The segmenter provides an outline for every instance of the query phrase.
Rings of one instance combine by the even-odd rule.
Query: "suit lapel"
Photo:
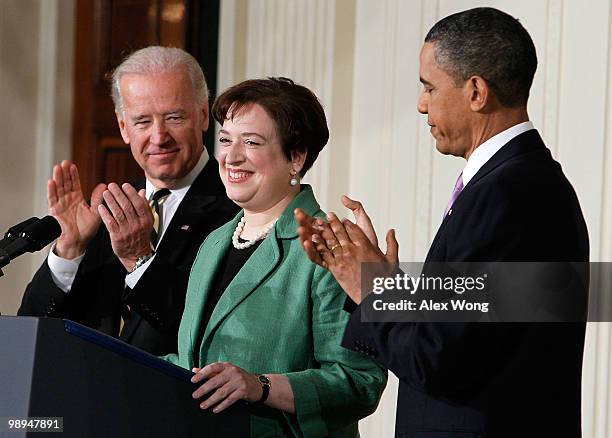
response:
[[[198,285],[198,289],[195,293],[196,298],[193,303],[189,302],[189,310],[194,316],[190,318],[191,322],[190,333],[190,338],[191,350],[196,354],[199,350],[199,346],[194,345],[199,336],[204,308],[206,302],[212,285],[219,270],[219,266],[225,258],[231,242],[231,234],[229,239],[225,238],[231,228],[232,231],[242,216],[242,213],[232,221],[222,227],[219,231],[225,231],[224,233],[220,233],[219,236],[212,245],[211,249],[207,252],[206,257],[207,266],[205,270],[196,273],[192,273],[192,277],[196,275],[202,276]],[[188,317],[185,314],[183,318]]]
[[[492,156],[478,171],[465,187],[455,201],[453,207],[459,205],[466,197],[466,196],[476,183],[505,162],[520,154],[541,151],[546,148],[537,130],[533,129],[525,132],[517,136],[511,140]],[[443,235],[447,224],[451,217],[447,214],[444,218],[431,244],[426,260],[431,262],[430,258],[434,255],[438,242]]]
[[[477,182],[503,163],[519,155],[532,152],[541,151],[546,148],[537,130],[533,129],[525,132],[517,136],[511,140],[488,160],[479,170],[469,182],[457,199],[458,202],[464,193],[477,183]]]
[[[226,289],[219,300],[211,316],[203,337],[202,346],[207,345],[207,340],[214,332],[217,327],[227,316],[230,312],[244,301],[268,276],[278,264],[280,260],[280,251],[276,231],[274,228],[270,234],[251,256]],[[229,232],[222,245],[228,250],[231,243],[231,234]]]
[[[195,180],[178,207],[163,236],[157,251],[163,253],[166,259],[172,263],[184,253],[184,247],[188,245],[194,232],[198,230],[208,212],[208,207],[214,204],[219,194],[224,194],[225,190],[217,177],[218,167],[217,161],[211,157],[205,167]]]

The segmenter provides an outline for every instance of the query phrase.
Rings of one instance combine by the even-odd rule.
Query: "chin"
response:
[[[253,194],[246,193],[244,190],[242,190],[226,186],[226,193],[229,199],[235,203],[242,208],[253,198]]]
[[[449,146],[438,141],[436,143],[436,148],[438,151],[439,152],[444,155],[448,155],[452,154],[451,149],[448,147]]]

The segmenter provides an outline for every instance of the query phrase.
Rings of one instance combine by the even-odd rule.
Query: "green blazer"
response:
[[[184,311],[179,330],[178,355],[169,355],[166,359],[189,370],[193,368],[198,354],[200,364],[228,361],[252,373],[284,374],[290,382],[295,398],[296,415],[292,415],[267,407],[252,408],[251,431],[254,437],[300,436],[309,437],[359,437],[357,422],[375,410],[387,380],[386,371],[364,356],[339,346],[350,315],[343,310],[345,294],[329,272],[313,264],[304,253],[299,240],[293,212],[297,206],[313,217],[323,215],[309,185],[303,185],[301,191],[279,218],[270,234],[260,245],[228,286],[214,309],[200,345],[195,345],[206,299],[219,265],[230,247],[232,234],[242,216],[242,211],[231,221],[211,233],[201,246],[191,270]]]

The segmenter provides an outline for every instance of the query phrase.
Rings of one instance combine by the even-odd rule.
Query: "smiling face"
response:
[[[248,212],[258,213],[270,210],[281,204],[286,206],[299,191],[299,186],[290,186],[291,171],[300,171],[304,161],[305,154],[295,154],[292,161],[287,160],[281,146],[275,122],[259,104],[252,104],[243,107],[238,114],[228,114],[219,133],[220,148],[219,153],[220,176],[226,188],[227,196]]]
[[[457,86],[452,77],[438,66],[435,59],[435,45],[431,43],[425,43],[420,53],[420,78],[424,88],[419,98],[417,109],[423,114],[427,114],[431,133],[436,141],[436,147],[441,153],[465,157],[468,151],[472,149],[472,136],[471,123],[472,111],[470,107],[470,95],[471,91],[468,86]]]
[[[171,72],[152,74],[126,74],[121,77],[120,86],[124,110],[122,114],[116,114],[123,140],[130,145],[134,158],[143,169],[147,178],[158,188],[172,188],[177,180],[185,176],[197,163],[203,150],[202,132],[208,129],[208,107],[207,102],[203,108],[198,108],[189,76],[181,67]]]

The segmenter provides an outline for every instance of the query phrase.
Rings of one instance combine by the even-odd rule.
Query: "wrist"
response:
[[[138,257],[134,260],[133,260],[131,264],[131,268],[128,268],[128,269],[130,273],[135,271],[146,263],[155,255],[155,251],[151,249],[148,253]]]
[[[85,247],[81,247],[80,245],[68,245],[62,244],[59,240],[56,244],[53,249],[54,254],[62,259],[71,260],[75,259],[81,256],[85,253]]]
[[[271,387],[271,383],[270,379],[266,376],[262,374],[256,374],[255,376],[258,382],[261,386],[262,391],[261,396],[255,403],[260,404],[264,404],[266,401],[268,399]]]

